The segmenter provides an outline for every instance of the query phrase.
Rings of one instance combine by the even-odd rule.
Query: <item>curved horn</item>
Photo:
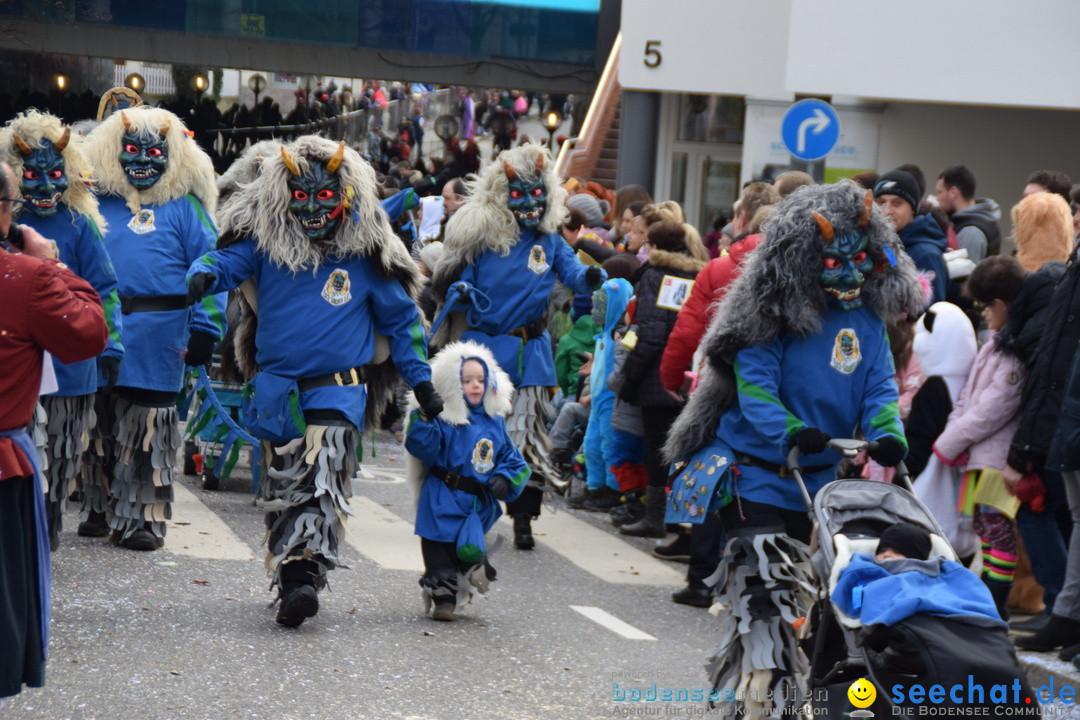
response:
[[[284,164],[292,175],[299,177],[301,174],[294,160],[290,155],[284,145],[279,148]]]
[[[509,163],[503,158],[502,163],[508,180],[513,180],[517,179],[517,174]]]
[[[67,146],[70,140],[71,132],[70,126],[66,126],[63,133],[59,139],[54,142],[54,147],[57,152],[62,152]]]
[[[126,132],[130,134],[133,129],[132,125],[130,121],[127,116],[125,111],[121,110],[119,113]]]
[[[535,165],[536,171],[538,175],[542,174],[545,162],[544,152],[538,153],[536,158]]]
[[[813,218],[817,224],[821,234],[827,245],[833,240],[835,233],[833,226],[827,218],[815,211],[811,213]]]
[[[868,189],[864,197],[863,210],[859,217],[857,224],[859,227],[863,227],[867,226],[871,218],[873,206],[873,192]]]
[[[332,173],[337,171],[340,166],[344,156],[345,142],[341,140],[334,154],[327,163],[327,171]]]
[[[13,140],[18,149],[23,156],[29,156],[33,151],[31,147],[26,142],[26,141],[17,134],[13,134]]]
[[[167,136],[169,130],[171,125],[171,120],[166,120],[162,125],[159,130],[159,134],[164,137]]]

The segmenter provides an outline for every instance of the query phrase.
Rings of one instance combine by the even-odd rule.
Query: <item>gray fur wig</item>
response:
[[[94,129],[87,138],[85,150],[94,171],[96,188],[100,193],[123,197],[132,213],[136,213],[143,205],[158,206],[192,193],[202,204],[210,216],[214,217],[217,204],[217,193],[212,162],[209,157],[186,132],[186,128],[179,117],[164,109],[140,106],[114,113]],[[130,184],[119,161],[123,135],[128,132],[143,135],[164,134],[168,147],[168,163],[161,179],[146,191],[140,191]]]
[[[830,221],[837,235],[855,230],[866,208],[866,191],[848,180],[836,184],[803,187],[783,200],[774,215],[762,228],[764,239],[744,262],[742,271],[720,303],[701,343],[707,361],[697,388],[669,432],[664,454],[671,461],[685,458],[711,441],[722,412],[735,400],[735,383],[732,365],[737,351],[789,334],[804,336],[820,331],[822,318],[826,311],[826,297],[819,282],[825,240],[811,213],[816,211]],[[861,295],[863,302],[883,320],[906,314],[914,318],[922,311],[925,301],[915,267],[880,210],[872,204],[868,224],[863,228],[869,237],[869,252],[877,266],[865,280]],[[897,262],[893,265],[886,260],[885,248],[890,248]]]

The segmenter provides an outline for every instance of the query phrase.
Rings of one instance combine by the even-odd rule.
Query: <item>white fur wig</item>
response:
[[[473,341],[461,341],[448,344],[431,360],[432,384],[443,400],[444,408],[438,418],[451,425],[463,425],[469,422],[469,410],[461,385],[461,369],[465,361],[472,358],[480,360],[486,366],[486,390],[483,402],[484,412],[491,417],[506,417],[512,409],[514,387],[508,375],[500,368],[490,350],[485,346]],[[407,453],[407,478],[417,498],[426,473],[426,468],[418,459]],[[418,405],[414,395],[410,394],[406,412],[406,419]]]
[[[195,195],[213,218],[217,203],[215,176],[211,159],[186,132],[186,128],[178,116],[164,109],[141,106],[112,114],[89,134],[85,151],[93,167],[98,192],[125,198],[129,209],[135,214],[143,205],[158,206],[189,194]],[[123,137],[127,132],[147,136],[161,134],[163,129],[168,149],[168,163],[162,177],[148,190],[140,191],[131,185],[119,161]]]
[[[219,217],[223,215],[225,206],[232,195],[241,190],[243,186],[256,180],[260,175],[263,162],[268,158],[280,156],[281,141],[271,139],[258,142],[248,147],[229,167],[217,180],[216,184],[219,194]]]
[[[10,165],[17,180],[22,174],[24,157],[15,140],[16,135],[32,149],[40,148],[44,139],[55,144],[64,135],[64,127],[58,117],[32,109],[13,118],[0,132],[0,157]],[[66,145],[61,152],[68,181],[68,187],[61,196],[61,202],[74,212],[87,216],[95,222],[101,232],[106,231],[106,222],[99,212],[97,200],[87,183],[91,180],[91,166],[84,153],[85,139],[71,131]]]

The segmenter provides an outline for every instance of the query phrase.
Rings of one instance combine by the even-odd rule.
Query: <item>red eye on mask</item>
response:
[[[139,151],[136,145],[130,144],[124,144],[124,152],[127,154],[138,154]]]
[[[309,194],[301,190],[293,190],[293,198],[298,201],[305,201],[309,199]]]
[[[512,190],[508,193],[512,199],[520,199],[525,195],[519,190]]]
[[[824,257],[823,260],[823,264],[826,269],[831,270],[839,269],[841,266],[841,262],[837,258],[829,257]]]
[[[23,178],[26,180],[37,180],[40,176],[36,171],[25,169],[23,172]]]
[[[48,177],[53,180],[57,180],[61,178],[63,174],[61,170],[53,170],[48,173]]]
[[[337,194],[332,190],[324,189],[317,192],[317,198],[321,200],[329,200],[334,198]]]
[[[535,188],[531,193],[533,197],[542,197],[543,195],[543,189],[541,188]]]
[[[866,261],[867,257],[867,253],[864,251],[856,254],[852,257],[852,261],[856,264],[861,264]]]
[[[158,158],[163,156],[163,152],[161,148],[153,147],[147,150],[147,155],[153,158]]]

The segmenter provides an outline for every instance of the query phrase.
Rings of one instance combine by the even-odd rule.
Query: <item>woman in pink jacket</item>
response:
[[[933,452],[946,464],[963,467],[964,475],[958,501],[958,509],[974,516],[974,523],[981,540],[983,579],[991,591],[1003,620],[1007,619],[1006,604],[1012,584],[1017,555],[1015,515],[1020,503],[1006,488],[1001,472],[1005,467],[1010,443],[1017,426],[1022,387],[1026,372],[1024,364],[999,337],[992,336],[979,351],[960,396],[949,417],[946,427],[933,445]],[[994,256],[981,261],[967,281],[967,292],[982,308],[982,316],[994,335],[1006,325],[1010,304],[1019,293],[1025,272],[1014,257]]]

